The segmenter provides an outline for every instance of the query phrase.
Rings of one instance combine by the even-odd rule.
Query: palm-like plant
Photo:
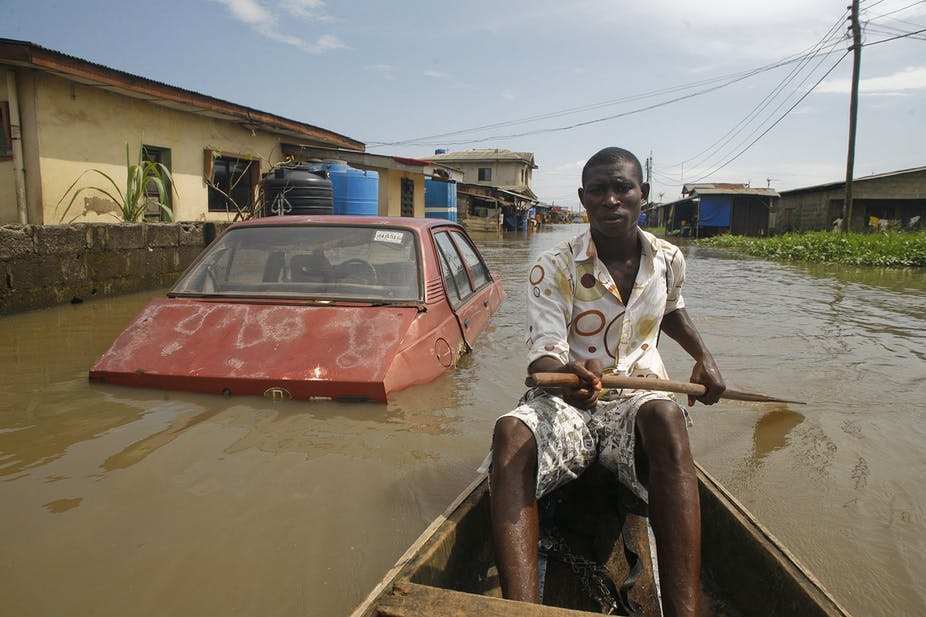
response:
[[[157,205],[167,220],[173,220],[172,211],[166,204],[169,187],[176,193],[170,171],[161,163],[151,161],[144,159],[144,147],[140,148],[137,165],[131,162],[128,143],[126,143],[126,184],[122,188],[110,175],[98,169],[89,169],[80,174],[68,188],[56,206],[56,210],[70,193],[71,197],[61,215],[63,221],[79,195],[85,191],[95,191],[104,195],[118,206],[119,214],[113,213],[116,218],[126,222],[139,222],[150,205]],[[86,186],[73,190],[83,177],[88,174],[95,174],[106,180],[113,187]],[[156,188],[158,196],[157,202],[152,201],[147,188],[152,185]],[[79,217],[77,214],[71,221]]]

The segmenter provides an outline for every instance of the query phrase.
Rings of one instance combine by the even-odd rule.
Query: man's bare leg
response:
[[[537,460],[536,443],[532,433],[521,421],[515,418],[502,418],[497,422],[494,433],[491,481],[491,517],[493,541],[503,596],[508,599],[539,603],[538,550],[538,511],[535,493]]]
[[[701,524],[697,476],[689,446],[688,433],[684,418],[673,403],[666,401],[650,401],[640,408],[636,421],[648,465],[649,514],[656,540],[660,582],[664,617],[696,617],[700,614]]]

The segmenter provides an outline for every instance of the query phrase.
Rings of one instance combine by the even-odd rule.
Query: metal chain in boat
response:
[[[555,527],[546,527],[540,542],[540,550],[549,556],[560,560],[567,564],[580,581],[584,589],[599,605],[603,614],[612,615],[618,615],[622,607],[612,581],[606,569],[597,562],[573,553],[564,539]],[[631,610],[630,615],[635,615]]]

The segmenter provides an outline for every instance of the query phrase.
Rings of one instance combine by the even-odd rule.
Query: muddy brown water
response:
[[[476,474],[495,416],[515,402],[523,384],[522,283],[529,263],[540,250],[578,231],[578,226],[558,226],[537,234],[476,237],[491,265],[504,278],[510,296],[475,350],[453,374],[395,395],[389,405],[286,402],[88,385],[87,369],[143,305],[164,290],[0,317],[0,615],[57,616],[190,615],[343,616],[359,601],[421,531]],[[691,313],[712,348],[730,387],[807,401],[805,406],[724,402],[710,408],[695,406],[691,436],[696,457],[798,555],[854,615],[926,615],[926,391],[926,272],[778,264],[688,246],[689,274],[684,293]],[[687,380],[690,362],[669,340],[663,348],[673,378]]]

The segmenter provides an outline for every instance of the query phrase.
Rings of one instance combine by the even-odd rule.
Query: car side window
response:
[[[474,290],[469,278],[464,261],[447,232],[438,232],[434,237],[441,255],[442,271],[446,289],[452,304],[461,302],[471,295]]]
[[[462,254],[463,258],[471,273],[476,289],[479,289],[491,281],[488,269],[480,259],[478,254],[467,238],[462,233],[454,231],[452,234],[457,246]]]

